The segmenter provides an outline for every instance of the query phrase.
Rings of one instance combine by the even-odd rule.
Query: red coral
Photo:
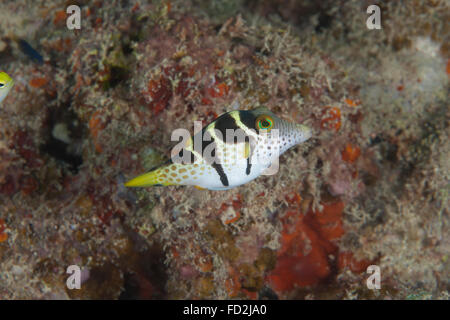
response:
[[[346,98],[345,100],[344,98],[345,103],[350,107],[355,107],[361,104],[360,100],[354,100]]]
[[[66,14],[65,10],[60,10],[55,12],[53,22],[55,26],[60,25],[61,25],[65,22],[67,18],[67,14]]]
[[[241,194],[236,194],[234,198],[232,200],[232,205],[234,210],[240,210],[242,207],[242,199],[240,195]]]
[[[8,238],[8,234],[4,232],[6,229],[6,225],[4,219],[0,218],[0,243],[6,241]]]
[[[8,196],[12,196],[14,194],[18,191],[16,187],[16,183],[15,183],[13,178],[11,175],[7,175],[4,182],[0,185],[0,193]]]
[[[149,106],[154,114],[157,115],[167,107],[174,93],[181,96],[184,99],[190,95],[192,90],[189,80],[194,73],[194,69],[189,70],[185,70],[185,68],[177,65],[176,66],[167,67],[162,70],[161,74],[157,80],[152,79],[148,82],[147,91],[143,93],[149,95],[151,99]],[[176,79],[177,77],[178,81],[176,87],[173,87],[171,79]]]
[[[230,277],[229,278],[225,280],[225,288],[228,294],[229,298],[231,298],[236,297],[239,293],[241,289],[241,284],[239,280],[239,272],[233,268],[232,267],[228,267],[228,273]]]
[[[347,143],[342,153],[342,159],[347,162],[352,163],[353,163],[357,160],[361,153],[360,148],[349,143]]]
[[[216,76],[214,76],[212,84],[211,84],[206,88],[205,92],[205,96],[208,96],[214,98],[224,97],[225,96],[229,94],[230,88],[227,84]],[[206,97],[204,98],[205,102],[211,101],[211,100]],[[206,103],[204,104],[208,104],[210,103]]]
[[[26,196],[30,195],[32,193],[38,189],[39,185],[37,181],[32,176],[28,175],[26,176],[22,176],[20,180],[20,183],[22,194]]]
[[[148,93],[152,99],[150,106],[151,109],[155,115],[159,114],[162,110],[166,108],[172,96],[172,90],[170,82],[166,77],[162,76],[156,81],[151,79],[148,84]]]
[[[30,168],[34,168],[42,166],[43,162],[39,155],[36,151],[32,140],[27,132],[23,131],[19,131],[14,134],[13,140],[14,141],[10,146],[10,148],[15,148],[20,156],[26,161],[26,165]]]
[[[211,99],[204,97],[203,99],[202,97],[201,103],[204,105],[212,105],[213,103]]]
[[[40,88],[44,86],[48,83],[48,79],[44,77],[36,77],[38,78],[34,78],[29,81],[30,86],[34,87],[35,88]]]
[[[100,111],[99,111],[94,112],[94,113],[89,121],[89,129],[94,141],[95,148],[98,153],[102,153],[103,149],[97,138],[98,138],[98,135],[102,129],[104,129],[106,125],[103,119]]]
[[[208,88],[208,93],[209,93],[211,97],[218,98],[216,97],[221,97],[228,94],[229,90],[229,88],[227,84],[223,82],[219,83],[216,83],[215,85],[210,88]]]
[[[220,215],[226,212],[226,210],[230,207],[232,207],[235,213],[234,216],[230,217],[222,222],[226,224],[230,224],[238,220],[241,216],[240,210],[242,207],[242,200],[241,196],[238,194],[228,202],[226,203],[222,203],[221,207],[220,207],[218,212],[219,214]]]
[[[88,192],[90,201],[95,204],[94,211],[97,216],[101,222],[101,227],[110,226],[112,219],[116,218],[123,219],[123,212],[116,209],[112,201],[111,197],[96,194],[90,187],[87,191]]]
[[[195,68],[189,68],[178,65],[162,68],[159,78],[149,80],[146,91],[143,92],[144,101],[147,100],[149,107],[154,114],[157,115],[169,106],[170,101],[175,94],[185,100],[190,96],[197,94],[201,95],[201,103],[205,105],[212,105],[213,103],[212,98],[218,98],[228,95],[230,88],[224,81],[215,76],[211,84],[198,91],[195,91],[196,86],[196,82],[193,78],[196,70]]]
[[[296,192],[292,192],[288,194],[285,197],[286,200],[290,206],[294,206],[298,207],[300,204],[302,199],[300,195]]]
[[[374,262],[367,259],[357,260],[354,256],[352,252],[341,252],[338,257],[338,266],[339,270],[343,270],[343,269],[347,268],[353,272],[356,273],[361,273],[366,271],[368,266],[372,264]]]
[[[336,131],[340,130],[341,124],[341,113],[339,108],[335,107],[326,107],[324,111],[323,110],[323,115],[324,115],[328,116],[324,118],[321,121],[321,128],[324,129],[333,129]]]
[[[302,287],[314,285],[327,278],[331,273],[331,265],[329,259],[330,254],[336,255],[338,248],[331,240],[336,239],[342,236],[344,232],[342,221],[342,213],[344,206],[343,202],[338,202],[323,204],[322,212],[309,210],[307,214],[303,215],[297,210],[290,211],[282,218],[283,226],[281,248],[278,253],[278,260],[275,269],[268,275],[268,279],[272,284],[275,290],[283,292],[291,290],[296,286]]]

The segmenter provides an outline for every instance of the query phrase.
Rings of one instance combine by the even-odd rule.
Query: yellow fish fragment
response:
[[[13,87],[14,83],[13,79],[6,73],[4,72],[0,72],[0,103],[2,102],[7,95],[11,89]]]

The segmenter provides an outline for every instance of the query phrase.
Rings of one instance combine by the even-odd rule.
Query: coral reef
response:
[[[450,273],[449,198],[450,162],[448,90],[450,71],[448,4],[440,0],[382,1],[382,30],[366,29],[368,1],[232,0],[76,1],[81,9],[81,30],[69,30],[65,24],[67,0],[35,1],[30,7],[25,0],[0,2],[0,67],[16,81],[0,108],[0,299],[441,299],[448,299]],[[209,191],[177,186],[132,189],[124,188],[123,182],[164,162],[170,155],[172,130],[183,127],[192,131],[194,120],[205,124],[232,107],[237,100],[243,109],[265,106],[285,119],[310,125],[314,132],[312,140],[281,155],[279,172],[228,191]],[[367,267],[375,263],[383,271],[380,291],[366,288]],[[68,290],[66,268],[77,264],[82,270],[82,290]]]

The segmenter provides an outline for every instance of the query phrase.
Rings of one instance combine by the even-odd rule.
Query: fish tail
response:
[[[129,181],[125,183],[125,187],[145,187],[159,185],[165,186],[174,184],[169,177],[164,171],[165,167],[161,167],[157,169],[136,177]]]

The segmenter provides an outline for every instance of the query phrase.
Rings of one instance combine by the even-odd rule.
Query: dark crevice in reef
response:
[[[277,294],[270,288],[265,286],[259,291],[258,295],[258,299],[261,300],[279,300],[279,298]]]
[[[130,30],[121,33],[113,38],[114,40],[113,45],[108,50],[108,54],[103,63],[105,70],[101,70],[102,76],[100,81],[104,90],[106,91],[114,88],[130,79],[131,67],[135,62],[135,56],[132,54],[134,50],[132,44],[140,41],[146,37],[147,32],[146,32],[144,20],[140,21],[137,16],[133,14],[130,19]]]
[[[163,251],[160,246],[154,245],[141,253],[140,253],[136,260],[136,264],[128,267],[132,270],[124,274],[124,280],[123,289],[119,297],[120,300],[151,299],[164,299],[168,297],[165,288],[168,277],[164,263],[165,256]]]
[[[314,29],[318,32],[320,32],[331,27],[333,18],[333,16],[327,13],[328,9],[335,6],[335,1],[331,1],[327,0],[323,1],[301,1],[297,0],[279,1],[269,1],[247,0],[244,5],[250,10],[258,13],[263,16],[268,17],[274,13],[281,17],[284,21],[288,21],[298,26],[302,26],[306,23],[310,23],[310,17],[317,15],[318,17],[317,25]]]
[[[332,24],[333,16],[328,14],[324,12],[320,12],[319,16],[318,17],[318,23],[315,28],[315,31],[320,33],[326,29],[330,28]]]
[[[48,154],[75,174],[78,172],[78,168],[83,162],[81,151],[81,146],[84,135],[86,131],[76,114],[68,109],[68,103],[55,108],[49,108],[44,127],[44,143],[40,146],[41,152]]]

